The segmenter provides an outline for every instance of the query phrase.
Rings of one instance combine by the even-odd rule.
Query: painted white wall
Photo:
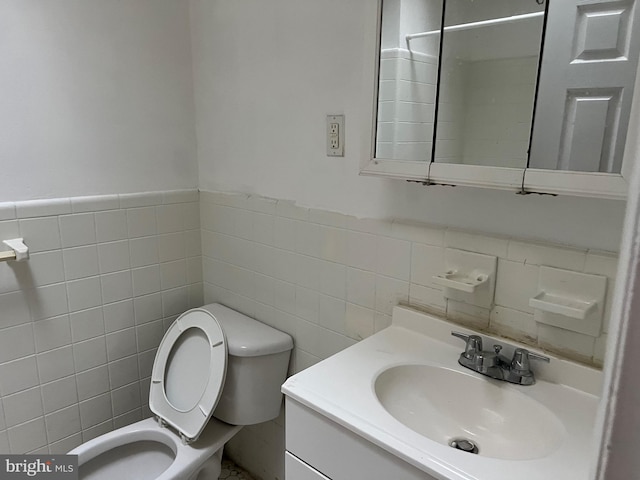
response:
[[[363,117],[362,85],[373,80],[363,76],[363,56],[374,39],[364,38],[364,12],[367,0],[328,0],[321,2],[311,0],[235,1],[191,0],[191,8],[198,143],[199,181],[202,188],[227,191],[238,191],[294,200],[303,205],[365,217],[397,217],[487,232],[534,238],[586,247],[617,250],[624,213],[624,202],[562,197],[520,196],[510,192],[444,187],[425,187],[400,181],[358,176],[360,157],[360,125],[371,120]],[[325,114],[346,113],[346,145],[344,158],[328,158],[325,154]]]
[[[77,0],[0,0],[0,129],[0,201],[187,188],[197,187],[197,171],[188,3],[170,0],[85,1]]]

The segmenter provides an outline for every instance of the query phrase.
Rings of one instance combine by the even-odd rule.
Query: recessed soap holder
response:
[[[597,308],[597,301],[588,301],[550,293],[543,291],[529,300],[530,307],[546,312],[565,316],[573,319],[584,320],[592,312]]]
[[[446,273],[432,276],[433,282],[437,285],[453,289],[468,293],[474,293],[478,287],[479,287],[489,281],[489,275],[477,271],[467,272],[460,272],[456,270],[448,270]]]
[[[495,280],[497,265],[497,257],[455,249],[447,248],[445,252],[445,271],[432,276],[432,282],[435,286],[443,287],[443,296],[448,299],[487,309],[492,307],[495,287]]]
[[[554,268],[540,265],[537,294],[529,300],[529,306],[534,309],[534,319],[537,323],[544,324],[594,337],[600,336],[604,315],[604,307],[607,283],[607,278],[603,276]]]

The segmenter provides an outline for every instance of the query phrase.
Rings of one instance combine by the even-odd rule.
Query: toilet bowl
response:
[[[183,313],[168,329],[157,351],[152,373],[148,406],[155,416],[100,436],[68,452],[78,455],[79,478],[83,480],[129,479],[144,480],[213,480],[218,478],[224,445],[245,425],[268,421],[278,416],[282,400],[280,386],[285,380],[293,342],[290,336],[219,304],[212,304]]]

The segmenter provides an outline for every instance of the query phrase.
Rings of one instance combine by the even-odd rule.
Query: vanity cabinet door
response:
[[[324,475],[288,452],[285,452],[285,476],[287,480],[331,480],[330,478]]]
[[[640,48],[637,0],[550,0],[547,23],[529,164],[528,168],[620,174]]]
[[[316,480],[327,478],[334,480],[375,479],[435,480],[433,477],[419,470],[398,457],[386,451],[334,422],[328,418],[285,396],[286,421],[285,428],[286,450],[303,464],[311,468],[314,473],[323,472],[320,477],[290,476],[288,469],[286,473],[287,480]],[[301,465],[295,465],[300,475],[309,474],[305,469],[300,470]]]

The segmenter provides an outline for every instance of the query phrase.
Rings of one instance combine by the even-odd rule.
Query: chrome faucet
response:
[[[535,377],[530,368],[530,360],[532,359],[550,362],[549,357],[539,355],[522,348],[516,348],[511,360],[500,354],[503,345],[493,345],[493,351],[483,350],[483,342],[481,337],[477,335],[467,335],[459,332],[451,331],[452,335],[466,341],[465,350],[461,353],[458,361],[460,365],[492,378],[520,385],[534,385]]]

